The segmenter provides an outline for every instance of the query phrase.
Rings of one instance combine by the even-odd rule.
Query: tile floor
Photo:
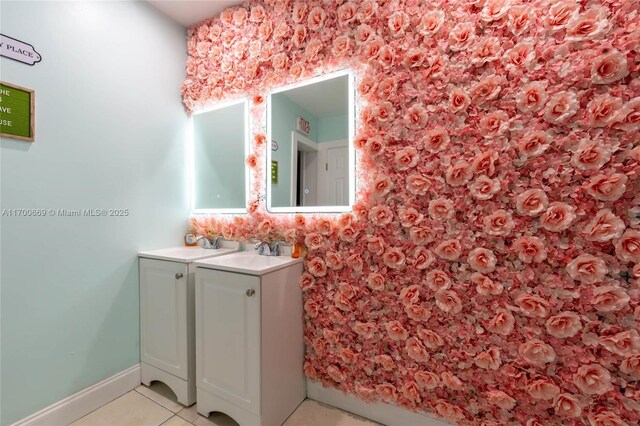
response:
[[[141,386],[112,401],[74,422],[71,426],[208,426],[238,426],[236,422],[226,415],[219,413],[213,413],[207,418],[202,416],[197,413],[195,404],[190,407],[186,407],[176,402],[175,394],[165,385],[155,381],[151,387]],[[287,420],[283,426],[375,426],[375,423],[347,412],[310,400],[305,400]]]

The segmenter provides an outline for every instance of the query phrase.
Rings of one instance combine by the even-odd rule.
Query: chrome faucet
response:
[[[254,247],[258,252],[259,255],[269,256],[273,255],[271,251],[271,249],[268,243],[264,242],[258,242]]]
[[[219,249],[220,247],[220,237],[218,236],[211,240],[210,239],[210,244],[212,249]]]
[[[284,243],[280,242],[277,242],[271,254],[273,255],[271,256],[278,256],[280,255],[279,252],[280,245]]]
[[[188,234],[186,237],[186,242],[190,244],[194,244],[201,240],[203,241],[201,247],[205,249],[218,249],[220,246],[219,237],[213,238],[215,239],[210,240],[204,236],[200,235],[201,236],[196,236],[193,234]]]

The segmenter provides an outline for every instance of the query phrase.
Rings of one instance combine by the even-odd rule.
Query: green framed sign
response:
[[[26,88],[0,81],[0,136],[31,142],[34,142],[35,118],[35,91]]]

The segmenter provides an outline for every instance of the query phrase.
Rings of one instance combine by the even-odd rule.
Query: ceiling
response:
[[[145,0],[149,3],[176,22],[186,27],[188,27],[204,20],[215,16],[225,9],[231,6],[241,5],[243,1],[233,0]]]
[[[346,115],[348,111],[348,75],[342,76],[301,87],[281,92],[291,100],[305,109],[317,118],[332,117],[342,115]]]

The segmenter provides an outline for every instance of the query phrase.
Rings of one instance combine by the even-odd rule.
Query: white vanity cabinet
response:
[[[215,410],[227,414],[242,426],[280,426],[306,397],[306,384],[303,371],[304,355],[302,294],[298,283],[302,270],[301,258],[259,256],[254,253],[237,253],[228,256],[196,262],[196,365],[197,411],[206,416]]]
[[[238,243],[225,242],[221,249],[204,249],[197,247],[181,247],[139,252],[140,285],[141,382],[149,386],[152,381],[161,381],[171,388],[176,395],[179,402],[188,406],[195,402],[195,326],[194,294],[195,272],[194,261],[236,252],[240,248]]]

